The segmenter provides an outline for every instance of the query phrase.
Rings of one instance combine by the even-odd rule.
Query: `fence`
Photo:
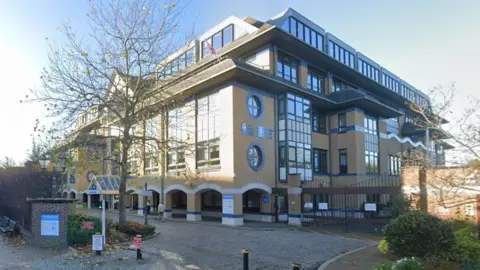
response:
[[[362,182],[350,185],[332,185],[326,182],[311,180],[302,183],[302,225],[307,226],[315,225],[335,229],[344,229],[348,231],[375,232],[381,232],[383,228],[388,222],[393,215],[395,210],[394,199],[398,196],[402,196],[400,177],[383,174]]]

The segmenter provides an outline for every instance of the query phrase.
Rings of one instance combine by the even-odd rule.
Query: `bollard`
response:
[[[134,240],[135,245],[136,247],[137,255],[136,259],[138,260],[139,259],[143,259],[142,252],[141,254],[142,242],[142,235],[136,235],[135,239]]]
[[[101,250],[96,250],[95,253],[97,256],[101,256]],[[99,232],[97,232],[96,235],[101,235],[101,233]],[[103,244],[103,241],[102,242]]]
[[[243,256],[243,263],[244,267],[243,268],[244,270],[248,270],[249,268],[248,255],[249,257],[249,251],[245,249],[242,250]]]
[[[292,263],[291,265],[293,270],[300,270],[301,266],[301,265],[296,263]]]

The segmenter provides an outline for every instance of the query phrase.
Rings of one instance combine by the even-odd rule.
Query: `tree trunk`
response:
[[[121,169],[121,180],[119,192],[119,226],[122,227],[125,225],[126,219],[125,196],[126,194],[126,188],[128,172],[127,168],[128,152],[128,147],[127,149],[128,141],[128,133],[130,128],[126,127],[124,129],[124,135],[121,144],[122,144]]]

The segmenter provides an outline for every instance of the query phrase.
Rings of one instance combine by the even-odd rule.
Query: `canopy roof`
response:
[[[94,177],[89,186],[88,191],[98,191],[97,195],[98,194],[117,194],[119,193],[120,181],[120,176],[112,175],[98,175]]]

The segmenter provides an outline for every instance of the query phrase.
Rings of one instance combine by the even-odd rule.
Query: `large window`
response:
[[[398,81],[390,76],[383,73],[382,76],[382,83],[384,86],[397,93],[400,93],[400,85]]]
[[[167,170],[186,169],[185,160],[185,146],[188,140],[190,140],[189,136],[188,127],[190,124],[191,117],[187,117],[188,110],[187,106],[173,109],[168,112],[168,136],[170,149],[168,150],[167,159]]]
[[[277,77],[279,77],[292,82],[297,83],[297,74],[298,60],[295,59],[287,55],[280,53],[278,53],[277,68]]]
[[[305,42],[311,46],[323,52],[323,44],[324,36],[319,33],[310,27],[300,22],[292,17],[287,18],[282,25],[282,29],[288,32],[299,39]]]
[[[380,81],[379,70],[375,67],[365,61],[361,59],[358,59],[358,68],[359,72],[373,80],[378,82]]]
[[[299,173],[302,181],[312,180],[312,159],[311,136],[312,129],[311,124],[311,105],[310,101],[289,93],[288,95],[279,97],[279,142],[280,180],[286,180],[288,174]]]
[[[328,151],[326,150],[317,149],[313,149],[313,172],[316,174],[324,174],[328,173],[328,158],[327,160],[328,155]]]
[[[323,75],[319,75],[319,74],[311,70],[309,70],[307,76],[307,88],[313,91],[318,93],[325,94],[323,88],[323,83],[324,79]]]
[[[327,134],[327,127],[326,122],[327,116],[324,114],[317,112],[319,111],[313,110],[312,115],[312,130],[315,132],[324,133],[322,134]]]
[[[202,192],[201,199],[201,208],[204,212],[206,210],[209,211],[221,211],[222,209],[222,195],[219,191],[210,190],[203,193]]]
[[[331,88],[331,92],[336,92],[348,89],[348,88],[352,88],[354,89],[357,88],[352,85],[346,82],[337,78],[333,78]]]
[[[347,125],[346,120],[346,113],[342,113],[338,114],[338,132],[340,133],[345,131]]]
[[[387,132],[390,133],[399,134],[399,128],[398,117],[393,117],[395,118],[390,118],[385,120],[387,128]]]
[[[203,167],[211,165],[220,165],[220,149],[219,145],[220,135],[220,116],[218,92],[199,98],[197,102],[197,113],[198,111],[197,119],[197,167]]]
[[[348,172],[348,162],[347,149],[340,149],[339,152],[339,173],[342,174],[347,174]]]
[[[366,172],[374,173],[378,173],[379,169],[379,155],[378,122],[377,118],[365,115],[364,120],[365,149],[365,162]]]
[[[172,75],[179,71],[183,70],[195,63],[194,55],[195,47],[194,47],[190,49],[181,54],[177,57],[158,70],[157,78],[162,79],[169,75]]]
[[[388,167],[390,176],[391,175],[399,175],[401,170],[401,161],[400,157],[392,156],[394,155],[389,155],[388,158],[389,167]]]
[[[244,192],[242,196],[243,208],[243,213],[259,213],[261,209],[261,197],[262,195],[254,190],[251,190]]]
[[[328,45],[328,54],[333,58],[350,67],[353,69],[355,68],[355,58],[354,54],[345,49],[334,42],[329,40]]]
[[[202,47],[202,58],[207,56],[212,53],[210,48],[209,47],[210,45],[213,49],[217,50],[222,47],[227,45],[233,41],[234,39],[234,29],[233,25],[229,25],[212,36],[206,39],[201,43]]]

